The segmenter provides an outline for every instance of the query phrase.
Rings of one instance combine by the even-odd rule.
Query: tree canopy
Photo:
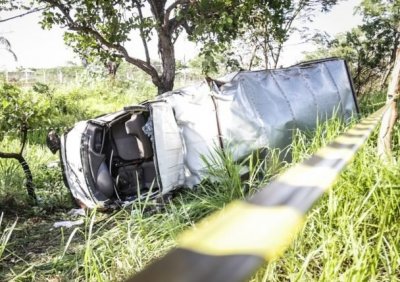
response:
[[[185,31],[189,39],[202,44],[202,55],[206,58],[204,67],[213,67],[213,55],[224,50],[231,41],[247,32],[262,28],[264,33],[271,37],[270,41],[284,42],[287,38],[291,20],[302,9],[319,7],[326,10],[338,0],[326,0],[322,1],[308,0],[251,0],[247,1],[239,0],[136,0],[129,1],[117,0],[113,1],[101,0],[77,0],[73,1],[57,0],[35,0],[37,4],[45,6],[42,23],[43,27],[50,28],[55,25],[66,26],[69,30],[65,35],[65,41],[78,53],[87,59],[99,57],[104,61],[116,62],[120,58],[134,65],[149,75],[160,93],[171,90],[174,82],[176,66],[174,45],[179,36]],[[139,57],[136,43],[134,49],[128,49],[126,43],[132,39],[132,32],[138,33],[145,56]],[[148,43],[152,37],[157,39],[159,60],[162,66],[155,64],[158,58],[151,58]]]
[[[266,68],[277,68],[279,63],[284,43],[297,31],[304,40],[309,40],[308,32],[312,35],[314,31],[310,31],[307,26],[316,14],[317,11],[329,11],[331,7],[338,2],[335,0],[322,1],[314,0],[306,0],[290,1],[280,1],[274,5],[265,5],[252,11],[248,20],[244,22],[245,28],[239,39],[235,41],[236,45],[231,48],[229,54],[232,54],[232,58],[236,59],[237,63],[241,68],[250,69],[255,65],[262,66]]]
[[[353,78],[356,90],[359,95],[366,93],[373,89],[380,89],[386,85],[387,79],[395,61],[396,51],[399,45],[400,35],[399,25],[400,19],[400,2],[391,0],[363,0],[355,11],[363,16],[363,23],[358,27],[354,28],[350,31],[339,35],[335,38],[321,41],[319,50],[309,55],[308,58],[315,58],[329,56],[336,56],[345,58],[349,63],[352,70]]]

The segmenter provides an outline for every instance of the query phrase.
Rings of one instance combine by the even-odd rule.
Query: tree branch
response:
[[[187,20],[182,17],[179,18],[176,16],[170,19],[170,15],[173,9],[175,9],[180,5],[182,5],[185,12],[189,7],[189,5],[193,3],[193,1],[187,0],[177,0],[168,7],[165,12],[164,17],[164,26],[168,28],[168,29],[171,33],[177,30],[177,28],[182,27],[186,32],[189,36],[192,32],[194,27],[189,27]]]
[[[23,155],[22,154],[26,144],[27,138],[27,126],[26,124],[22,124],[21,127],[21,135],[22,133],[21,140],[21,148],[19,154],[19,155]]]
[[[178,0],[174,2],[165,10],[164,17],[164,26],[168,26],[169,24],[170,19],[170,15],[173,9],[175,9],[180,5],[186,4],[190,3],[189,0]]]
[[[158,87],[160,83],[160,78],[157,71],[150,63],[137,58],[131,57],[128,53],[125,47],[119,44],[115,44],[110,42],[103,37],[98,31],[93,29],[93,28],[76,24],[76,23],[69,13],[69,9],[63,4],[57,1],[53,0],[42,0],[56,7],[57,7],[67,20],[67,25],[69,30],[73,31],[80,32],[92,35],[100,44],[102,46],[118,51],[124,58],[128,62],[136,66],[151,76],[153,82]]]
[[[20,164],[24,172],[26,179],[26,184],[25,184],[28,194],[34,203],[38,202],[37,201],[37,198],[34,189],[35,189],[33,181],[33,177],[29,166],[22,154],[25,147],[26,142],[27,138],[27,130],[26,125],[22,125],[22,133],[21,148],[19,152],[20,153],[13,153],[1,152],[0,150],[0,158],[9,159],[13,159],[17,160]]]
[[[399,88],[400,84],[399,80],[400,76],[400,48],[398,48],[396,53],[396,57],[390,80],[388,87],[387,94],[387,104],[389,104],[389,108],[385,113],[382,119],[380,131],[379,131],[377,148],[379,157],[385,162],[392,161],[393,154],[392,151],[392,139],[394,126],[397,120],[398,116],[397,103],[399,96]],[[398,27],[400,30],[400,25]]]
[[[126,48],[119,44],[113,44],[109,42],[97,31],[87,27],[79,26],[73,26],[68,28],[73,31],[74,31],[87,33],[92,35],[100,44],[105,46],[110,49],[113,49],[119,52],[123,56],[126,61],[133,64],[144,71],[145,72],[153,77],[153,76],[157,76],[158,78],[158,74],[155,68],[149,63],[140,59],[136,58],[130,56],[127,51]]]
[[[0,23],[6,22],[11,20],[25,16],[33,13],[41,11],[47,8],[45,7],[39,7],[41,8],[36,8],[21,14],[7,18],[3,19],[0,19]]]
[[[12,153],[2,152],[0,150],[0,158],[11,159],[9,158],[18,159],[20,155],[21,154],[16,153]]]
[[[140,36],[142,40],[142,43],[144,48],[146,59],[146,61],[149,65],[150,63],[150,59],[148,47],[146,39],[145,39],[143,27],[141,24],[139,28],[140,32]],[[139,14],[139,17],[142,25],[143,22],[143,14],[141,8],[140,3],[136,2],[137,9]]]
[[[194,29],[194,27],[193,26],[189,26],[188,22],[187,21],[183,21],[185,22],[181,23],[181,25],[189,36],[190,35],[193,33]]]
[[[160,27],[163,23],[164,17],[164,9],[166,0],[148,0],[152,13],[157,21],[159,21],[159,22]]]

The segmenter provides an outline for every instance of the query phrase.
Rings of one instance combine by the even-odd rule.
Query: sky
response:
[[[71,61],[79,64],[79,60],[70,47],[66,46],[63,41],[63,29],[55,27],[50,30],[43,30],[38,23],[40,19],[40,13],[36,13],[2,23],[0,23],[0,35],[8,39],[12,45],[12,49],[19,59],[16,63],[12,56],[4,50],[0,50],[0,70],[12,70],[17,67],[32,68],[46,68],[69,65]],[[354,7],[359,4],[361,0],[346,0],[338,4],[328,13],[321,13],[316,15],[313,22],[308,24],[309,28],[324,31],[333,36],[338,33],[347,31],[361,23],[361,17],[358,15],[354,15]],[[294,36],[286,42],[284,50],[282,54],[280,64],[287,66],[301,60],[304,52],[313,50],[316,47],[309,43],[304,44],[298,37]],[[197,55],[199,47],[192,43],[188,42],[184,37],[181,37],[176,44],[176,58],[182,60],[189,60]],[[143,52],[141,47],[141,43],[135,35],[132,41],[126,46],[131,55],[143,56]],[[153,56],[157,56],[156,44],[153,41],[150,48]],[[0,18],[6,18],[13,14],[0,12]]]

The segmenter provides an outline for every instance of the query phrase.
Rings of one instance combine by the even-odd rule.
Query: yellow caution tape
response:
[[[297,210],[293,208],[285,206],[271,207],[265,207],[240,201],[237,201],[230,204],[226,209],[214,214],[205,220],[197,224],[197,228],[184,232],[178,241],[180,247],[201,253],[214,256],[243,254],[256,255],[264,258],[267,260],[272,260],[280,256],[290,243],[301,227],[305,217]]]
[[[230,204],[223,210],[212,215],[198,224],[196,229],[185,232],[178,241],[178,245],[182,248],[191,250],[201,253],[214,256],[245,254],[261,256],[269,261],[279,256],[290,243],[303,223],[304,215],[300,210],[290,206],[286,206],[284,201],[280,206],[266,206],[239,201]],[[318,157],[320,162],[310,166],[306,162],[298,164],[291,168],[282,175],[277,177],[274,182],[287,187],[302,189],[315,189],[326,190],[333,184],[340,172],[351,159],[378,123],[385,108],[378,111],[336,139],[332,143],[318,151],[314,156]],[[288,192],[282,187],[281,193],[277,189],[275,197]]]
[[[194,229],[184,232],[178,240],[178,247],[163,258],[151,265],[129,281],[221,281],[219,274],[229,275],[229,281],[241,281],[262,263],[257,257],[270,261],[280,256],[289,245],[304,223],[304,213],[310,209],[312,205],[334,182],[341,171],[365,142],[380,121],[389,104],[386,105],[337,138],[331,143],[317,151],[311,158],[294,166],[285,172],[247,201],[235,201],[222,210],[201,221]]]

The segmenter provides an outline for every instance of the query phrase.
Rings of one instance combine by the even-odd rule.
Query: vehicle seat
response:
[[[137,142],[139,149],[139,154],[141,158],[147,159],[152,157],[153,155],[153,151],[150,139],[143,131],[143,129],[142,129],[146,122],[143,116],[141,115],[131,115],[133,116],[129,120],[125,122],[125,125],[126,133],[133,137],[137,140]]]
[[[143,133],[142,127],[146,123],[143,117],[139,115],[133,115],[132,118],[124,123],[119,123],[112,126],[112,134],[117,153],[120,158],[126,161],[133,161],[142,159],[146,159],[152,157],[153,153],[150,141],[148,137]]]

